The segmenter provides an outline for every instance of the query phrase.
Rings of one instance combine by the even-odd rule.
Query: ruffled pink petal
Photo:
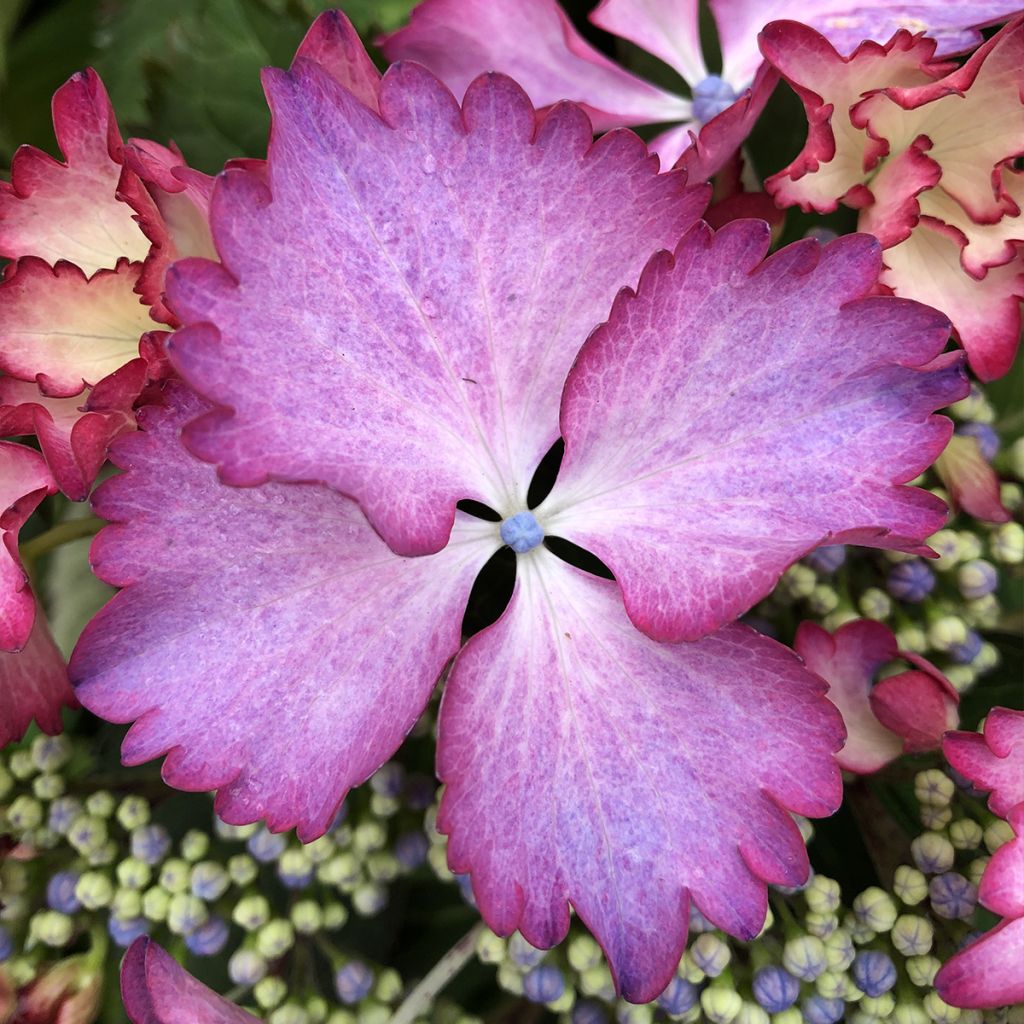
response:
[[[646,256],[692,224],[706,203],[706,189],[685,189],[681,177],[660,174],[640,141],[629,133],[612,133],[594,144],[586,118],[573,105],[561,105],[535,130],[535,114],[518,86],[501,76],[481,77],[467,93],[463,111],[435,78],[414,63],[394,66],[381,81],[381,120],[313,64],[301,62],[293,73],[270,72],[266,82],[274,113],[267,186],[250,172],[228,171],[214,197],[212,220],[223,267],[203,261],[179,262],[168,277],[171,305],[189,327],[170,339],[171,356],[181,374],[221,407],[188,429],[188,444],[203,458],[218,462],[226,482],[245,485],[273,478],[322,481],[356,498],[376,529],[401,554],[424,554],[444,547],[459,499],[476,498],[509,515],[524,506],[529,477],[558,434],[557,397],[582,339],[604,317],[619,286],[636,278]]]
[[[703,225],[688,233],[674,253],[656,255],[644,273],[637,293],[626,290],[618,298],[608,321],[588,338],[565,384],[561,420],[567,451],[553,492],[536,513],[546,532],[566,537],[602,558],[620,582],[629,614],[638,627],[660,641],[695,639],[731,621],[769,593],[787,566],[821,543],[850,543],[915,550],[945,522],[945,505],[925,492],[902,485],[932,463],[950,436],[950,421],[929,414],[966,394],[967,385],[957,356],[937,358],[948,337],[948,322],[931,308],[865,295],[874,287],[880,263],[878,242],[868,236],[846,236],[824,247],[806,240],[763,260],[770,240],[767,224],[736,220],[714,235]]]
[[[629,40],[675,69],[692,88],[708,76],[708,71],[703,58],[700,37],[698,0],[603,0],[589,16],[592,22],[610,33]]]
[[[141,415],[142,431],[118,441],[110,458],[126,471],[96,490],[96,513],[116,524],[103,530],[92,547],[92,568],[101,579],[123,589],[84,630],[69,667],[85,707],[112,722],[136,721],[122,745],[124,763],[136,764],[167,754],[162,774],[170,785],[189,790],[218,789],[217,812],[235,824],[265,818],[275,831],[297,826],[301,839],[310,840],[327,830],[347,789],[365,780],[398,747],[426,704],[443,666],[459,648],[462,616],[474,576],[500,543],[495,525],[459,515],[449,547],[432,559],[404,559],[393,555],[371,530],[353,502],[321,486],[269,484],[255,489],[220,485],[213,468],[192,457],[179,442],[181,426],[207,407],[178,383],[165,391],[169,408],[149,407]]]
[[[870,697],[875,676],[881,666],[899,656],[895,637],[888,627],[874,621],[856,620],[841,627],[832,635],[815,623],[803,622],[798,628],[794,648],[810,669],[828,683],[828,698],[840,710],[847,732],[847,741],[836,757],[841,768],[861,774],[875,772],[903,753],[903,738],[879,721],[874,711]]]
[[[871,192],[875,200],[862,209],[858,222],[858,230],[865,231],[876,236],[885,248],[896,245],[908,238],[920,219],[922,192],[927,196],[939,190],[933,189],[941,177],[941,169],[927,154],[927,139],[922,139],[884,162],[871,181]]]
[[[37,257],[26,257],[8,266],[0,290],[0,368],[24,381],[37,381],[44,393],[58,397],[77,395],[85,385],[93,385],[139,355],[140,336],[156,326],[136,292],[141,266],[121,261],[115,270],[102,270],[89,278],[74,264],[60,261],[53,269]]]
[[[958,732],[946,736],[943,742],[943,752],[952,766],[980,789],[990,791],[989,806],[994,813],[1002,817],[1007,817],[1011,809],[1024,800],[1024,712],[997,707],[987,715],[983,734]]]
[[[994,1008],[1017,1005],[1024,1002],[1024,917],[1005,920],[952,957],[939,971],[934,980],[935,988],[944,1001],[954,1006],[966,1008]]]
[[[243,1024],[260,1024],[257,1018],[219,996],[194,978],[158,945],[147,937],[140,937],[128,949],[121,966],[121,993],[126,1013],[133,1024]]]
[[[410,24],[382,40],[380,46],[389,61],[413,60],[429,68],[460,98],[474,79],[483,72],[497,71],[512,77],[527,93],[538,109],[563,100],[571,100],[585,107],[596,132],[616,127],[687,120],[690,113],[690,101],[651,85],[608,60],[580,36],[555,0],[426,0],[413,9]]]
[[[0,652],[20,651],[28,641],[36,615],[36,604],[18,554],[18,532],[44,497],[57,491],[56,485],[43,457],[37,452],[24,446],[5,441],[0,441],[0,577]]]
[[[935,468],[949,492],[953,504],[977,519],[995,523],[1007,522],[1011,516],[1002,504],[999,478],[982,454],[977,440],[971,436],[954,435],[943,452],[936,461]]]
[[[0,183],[0,254],[13,258],[32,254],[52,264],[60,260],[68,260],[90,275],[100,268],[113,268],[122,257],[134,262],[145,259],[151,244],[134,218],[132,207],[116,198],[119,187],[134,193],[139,187],[138,179],[121,165],[121,140],[109,99],[99,77],[91,69],[74,75],[53,97],[54,130],[66,163],[61,163],[37,149],[23,145],[12,160],[11,184]]]
[[[885,678],[872,689],[869,696],[871,710],[884,727],[902,738],[903,752],[914,754],[936,749],[940,746],[944,734],[959,724],[957,691],[937,669],[922,659],[916,659],[921,667]]]
[[[141,360],[136,360],[124,369],[122,376],[133,376],[132,386],[122,387],[119,379],[109,377],[100,388],[69,398],[53,398],[42,394],[37,385],[7,377],[0,378],[0,434],[36,434],[47,463],[61,491],[74,501],[85,500],[106,458],[109,446],[115,437],[136,427],[131,402],[142,386],[144,367]]]
[[[310,60],[318,64],[339,83],[371,109],[377,111],[381,75],[366,51],[358,34],[345,14],[337,10],[330,10],[320,14],[313,23],[296,52],[295,61]]]
[[[606,951],[619,990],[629,1001],[646,1002],[662,991],[676,967],[684,945],[690,901],[718,927],[749,941],[764,924],[767,882],[794,886],[807,876],[809,862],[789,812],[819,816],[830,813],[842,799],[839,773],[831,753],[843,742],[840,718],[822,696],[824,688],[786,648],[738,624],[694,644],[658,645],[632,627],[614,583],[591,577],[542,551],[520,558],[518,586],[510,606],[495,625],[473,637],[457,658],[442,701],[437,767],[445,788],[437,825],[449,835],[449,863],[454,871],[471,873],[475,897],[488,926],[504,936],[517,929],[535,946],[550,947],[566,936],[570,903]]]
[[[849,111],[867,92],[891,85],[911,86],[927,83],[946,72],[950,65],[933,62],[934,41],[901,30],[885,46],[865,41],[848,57],[841,56],[825,37],[805,25],[789,22],[772,22],[762,32],[759,43],[765,57],[802,98],[810,125],[807,141],[800,155],[786,168],[765,180],[766,188],[782,206],[798,205],[806,211],[833,212],[841,201],[856,208],[869,204],[873,195],[867,188],[868,172],[888,149],[852,123]]]
[[[1016,837],[997,849],[984,871],[979,887],[979,900],[990,910],[1004,917],[1024,917],[1024,803],[1009,810],[1008,819]]]
[[[927,220],[922,220],[908,239],[883,253],[885,267],[880,280],[897,295],[931,305],[949,316],[961,344],[967,353],[971,368],[982,380],[996,380],[1011,368],[1019,345],[1021,329],[1020,299],[1024,297],[1024,263],[1018,260],[988,269],[983,279],[978,280],[964,272],[961,262],[961,246],[946,230]]]

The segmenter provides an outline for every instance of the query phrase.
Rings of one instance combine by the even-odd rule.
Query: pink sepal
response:
[[[341,10],[329,10],[322,13],[316,18],[297,49],[293,63],[302,60],[310,60],[318,64],[339,83],[375,112],[379,110],[378,98],[381,75],[367,53],[359,36],[346,15]]]
[[[1005,920],[952,957],[939,971],[934,980],[935,989],[946,1003],[957,1007],[980,1009],[1010,1006],[1024,1002],[1024,916]]]
[[[963,510],[975,518],[992,523],[1003,523],[1009,521],[1011,515],[1002,504],[999,478],[982,454],[977,439],[970,436],[954,434],[943,452],[936,461],[934,468],[948,489],[954,506]]]
[[[1024,712],[998,707],[990,711],[985,721],[983,733],[954,732],[943,739],[943,752],[952,766],[980,789],[990,791],[989,806],[996,815],[1006,817],[1015,806],[1024,801]]]
[[[959,720],[958,711],[959,695],[942,673],[921,658],[918,663],[928,667],[925,671],[920,668],[900,673],[881,680],[870,692],[869,699],[872,711],[883,726],[902,738],[903,752],[914,754],[938,748],[946,732],[957,727]],[[901,656],[910,660],[911,656],[901,652]]]

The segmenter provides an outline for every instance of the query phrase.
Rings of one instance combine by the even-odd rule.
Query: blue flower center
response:
[[[693,102],[692,109],[694,118],[703,125],[726,109],[737,99],[737,95],[732,86],[717,75],[710,75],[693,88]]]
[[[500,533],[503,542],[518,554],[523,554],[538,546],[544,540],[544,531],[532,513],[528,511],[522,511],[507,519],[501,524]]]

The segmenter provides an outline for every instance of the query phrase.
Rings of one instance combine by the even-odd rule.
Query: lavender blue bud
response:
[[[889,593],[897,599],[911,603],[919,603],[925,600],[935,587],[936,579],[931,569],[920,558],[898,563],[889,572],[886,585]]]
[[[265,976],[268,968],[265,958],[255,951],[250,949],[240,949],[233,954],[228,963],[228,974],[234,984],[249,987],[253,986]]]
[[[508,945],[508,953],[511,961],[521,968],[528,969],[536,966],[544,959],[545,951],[538,949],[525,940],[520,933],[516,932],[510,937]]]
[[[148,933],[149,923],[146,919],[141,917],[126,919],[122,919],[112,915],[108,920],[107,930],[112,939],[119,947],[126,948],[139,937]]]
[[[973,913],[977,903],[977,888],[961,874],[954,872],[947,872],[933,878],[929,885],[930,902],[933,910],[938,916],[949,920],[966,919]]]
[[[8,930],[2,925],[0,925],[0,963],[7,961],[11,956],[14,950],[14,942]]]
[[[535,1003],[550,1003],[560,999],[565,989],[565,981],[561,971],[554,966],[542,964],[532,969],[523,977],[523,993],[526,998]]]
[[[229,935],[229,929],[227,924],[222,918],[214,916],[185,936],[185,943],[188,949],[196,955],[204,957],[214,956],[221,952],[226,945]]]
[[[50,805],[47,821],[48,827],[57,834],[66,835],[72,824],[82,813],[84,807],[78,798],[71,796],[62,796],[53,801]]]
[[[73,871],[62,871],[53,875],[48,882],[46,891],[47,903],[51,909],[67,914],[74,914],[82,905],[76,894],[76,887],[80,877],[78,873]]]
[[[1000,446],[1000,439],[998,433],[990,424],[978,422],[960,423],[955,430],[958,435],[972,437],[977,441],[981,455],[987,462],[991,462],[999,452]]]
[[[676,976],[672,979],[656,1001],[658,1006],[668,1014],[673,1015],[680,1015],[686,1013],[698,1004],[700,991],[698,987],[684,978]]]
[[[353,960],[338,969],[335,974],[335,986],[339,999],[346,1005],[355,1005],[367,997],[372,989],[374,981],[374,974],[370,967],[358,960]]]
[[[888,991],[895,985],[897,978],[896,968],[889,956],[883,952],[869,949],[858,954],[853,963],[851,972],[854,983],[865,995],[876,997]]]
[[[947,648],[947,653],[951,659],[959,664],[969,664],[976,658],[981,649],[983,639],[975,630],[967,630],[964,641],[952,644]]]
[[[818,995],[811,995],[801,1002],[803,1017],[807,1024],[835,1024],[842,1019],[845,1012],[845,1001],[837,998],[828,999]]]
[[[828,968],[826,948],[821,940],[813,936],[802,936],[789,940],[785,945],[783,951],[783,966],[792,974],[803,981],[813,981]]]
[[[586,999],[577,1002],[574,1006],[570,1018],[571,1024],[609,1024],[609,1019],[607,1011],[603,1005],[597,1001]]]
[[[700,934],[691,945],[689,950],[691,958],[697,967],[710,977],[717,977],[726,969],[731,959],[731,952],[729,946],[717,935],[710,932]]]
[[[984,597],[996,590],[999,580],[998,570],[993,564],[983,559],[975,559],[965,563],[959,567],[957,574],[957,583],[961,593],[965,598],[972,600]]]
[[[132,856],[152,866],[161,862],[167,855],[171,846],[171,839],[167,831],[162,825],[156,824],[142,826],[132,830],[130,839]]]
[[[916,865],[924,874],[939,874],[948,871],[952,868],[955,858],[955,851],[952,845],[946,837],[940,833],[934,832],[926,832],[914,839],[911,844],[911,852]]]
[[[412,870],[422,865],[426,860],[430,843],[422,831],[417,830],[400,835],[395,843],[395,855],[401,865],[408,870]]]
[[[312,880],[315,868],[305,853],[302,849],[289,849],[282,854],[277,865],[277,874],[285,887],[291,889],[301,889],[307,887]]]
[[[780,1013],[793,1005],[799,996],[800,990],[800,981],[781,966],[774,965],[759,968],[754,974],[752,987],[754,997],[761,1006],[771,1014]]]
[[[264,864],[277,860],[287,847],[287,838],[284,834],[268,832],[264,827],[249,837],[246,845],[249,853],[257,860]]]
[[[826,545],[815,550],[808,555],[806,559],[807,563],[817,572],[824,575],[829,575],[835,572],[846,562],[846,549],[844,545]]]
[[[216,901],[228,890],[230,879],[224,867],[214,861],[204,861],[194,865],[190,873],[190,887],[193,895],[206,901]]]

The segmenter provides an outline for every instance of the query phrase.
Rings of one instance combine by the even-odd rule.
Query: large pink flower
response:
[[[522,90],[499,74],[477,79],[460,105],[428,71],[409,63],[349,90],[335,70],[299,59],[291,71],[266,74],[273,124],[267,167],[229,169],[216,186],[210,217],[221,263],[185,259],[169,271],[168,303],[186,325],[169,343],[170,358],[192,389],[173,383],[112,454],[124,472],[99,488],[95,508],[112,522],[93,547],[96,572],[123,589],[86,630],[71,662],[82,703],[110,720],[133,721],[123,752],[132,764],[165,754],[164,777],[184,789],[218,789],[217,810],[233,823],[262,819],[311,839],[327,829],[342,798],[395,751],[454,656],[440,715],[438,771],[446,787],[439,818],[453,870],[470,873],[481,912],[494,929],[549,947],[567,934],[570,904],[601,940],[625,997],[644,1001],[660,993],[679,961],[691,904],[730,933],[753,938],[766,916],[766,883],[798,885],[809,865],[791,814],[826,815],[839,801],[840,718],[795,654],[732,620],[769,592],[786,566],[820,543],[847,542],[917,550],[945,518],[942,503],[907,485],[945,446],[951,424],[931,412],[966,393],[959,355],[941,355],[949,323],[933,310],[900,299],[866,297],[878,279],[879,245],[867,236],[793,246],[767,259],[768,226],[739,220],[716,234],[695,222],[707,198],[677,172],[658,175],[639,139],[623,131],[593,142],[589,120],[575,105],[557,104],[540,123]],[[462,613],[478,570],[503,543],[519,553],[517,588],[501,620],[462,645]],[[567,565],[542,544],[546,532],[585,545],[615,571],[615,582]],[[567,450],[553,492],[528,511],[530,477],[561,433]],[[495,522],[470,516],[457,506],[465,498],[496,508]]]
[[[886,249],[882,283],[896,294],[933,305],[949,315],[974,371],[987,381],[1004,375],[1012,364],[1021,331],[1020,300],[1024,293],[1024,177],[1012,165],[1024,151],[1024,18],[1019,18],[982,45],[961,68],[936,62],[933,42],[900,31],[884,47],[867,42],[845,57],[812,28],[791,22],[772,23],[761,36],[764,55],[802,97],[811,124],[807,144],[795,161],[765,183],[781,205],[829,212],[841,202],[861,211],[859,227],[878,236]]]
[[[389,60],[414,59],[432,69],[459,97],[479,73],[494,69],[516,78],[539,108],[567,98],[584,106],[599,132],[613,127],[668,123],[673,125],[650,144],[667,168],[685,152],[692,179],[711,177],[725,164],[752,129],[778,78],[764,65],[756,39],[768,21],[788,17],[814,26],[845,54],[865,39],[886,40],[899,28],[932,32],[944,54],[963,52],[982,40],[974,26],[994,23],[1015,13],[1017,4],[993,2],[949,3],[922,0],[909,8],[868,0],[853,6],[843,0],[710,0],[724,59],[720,73],[709,72],[701,49],[698,0],[602,0],[589,17],[594,24],[647,50],[673,68],[689,86],[690,98],[666,91],[614,64],[583,39],[555,0],[424,0],[413,10],[410,24],[381,42]]]

